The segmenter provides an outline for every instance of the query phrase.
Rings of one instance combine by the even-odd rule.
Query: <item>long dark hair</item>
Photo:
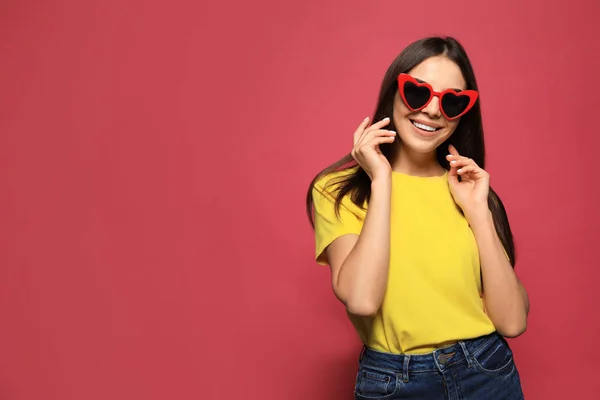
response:
[[[476,79],[469,59],[462,45],[452,37],[428,37],[412,43],[399,54],[389,67],[382,82],[375,112],[371,121],[378,121],[389,116],[391,120],[385,129],[396,130],[392,119],[394,99],[398,89],[396,79],[400,73],[407,73],[428,58],[442,55],[456,63],[461,70],[467,85],[466,89],[478,90]],[[322,171],[311,181],[306,198],[306,210],[310,223],[314,227],[312,192],[315,184],[320,178],[333,172],[344,170],[349,172],[333,183],[337,186],[335,206],[338,213],[341,200],[348,194],[352,202],[361,207],[370,200],[371,182],[365,171],[359,166],[350,154],[349,154]],[[479,99],[472,109],[462,117],[454,133],[436,150],[437,160],[447,171],[450,167],[446,157],[448,144],[453,144],[460,154],[474,160],[481,168],[485,168],[485,148],[480,103]],[[505,208],[496,192],[490,186],[488,204],[492,214],[495,228],[513,267],[516,262],[515,246]],[[380,151],[391,161],[396,143],[380,144]]]

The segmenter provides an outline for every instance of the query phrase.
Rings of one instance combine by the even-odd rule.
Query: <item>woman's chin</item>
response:
[[[406,138],[401,135],[402,147],[405,147],[412,152],[420,154],[429,154],[435,152],[438,146],[446,140],[446,136],[433,136],[429,138],[425,139],[412,135]]]

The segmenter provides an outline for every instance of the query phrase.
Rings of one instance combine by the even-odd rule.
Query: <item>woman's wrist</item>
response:
[[[468,222],[471,227],[478,227],[484,225],[493,225],[493,217],[489,208],[486,203],[485,205],[474,207],[464,213],[466,218]]]
[[[379,175],[372,180],[371,183],[371,192],[376,191],[384,189],[388,189],[391,188],[391,173],[387,175]]]

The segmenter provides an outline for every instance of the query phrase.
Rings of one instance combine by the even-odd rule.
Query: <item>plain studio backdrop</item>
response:
[[[517,271],[529,291],[532,304],[528,332],[512,341],[527,400],[596,399],[599,391],[599,246],[600,222],[597,161],[600,138],[598,123],[600,52],[597,31],[600,3],[593,0],[561,1],[448,2],[250,1],[146,1],[4,0],[0,5],[0,394],[2,400],[239,399],[351,399],[361,343],[331,289],[329,269],[314,263],[314,239],[304,211],[306,188],[317,171],[351,151],[353,131],[363,118],[372,114],[383,73],[399,51],[412,41],[434,33],[454,36],[465,45],[479,80],[491,183],[506,204],[519,254]]]

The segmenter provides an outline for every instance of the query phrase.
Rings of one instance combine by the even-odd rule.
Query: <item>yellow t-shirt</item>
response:
[[[481,293],[480,263],[477,244],[467,221],[454,201],[449,189],[447,175],[435,177],[419,177],[392,172],[390,244],[390,261],[386,294],[378,312],[373,318],[362,318],[348,314],[362,341],[372,349],[392,353],[418,354],[430,352],[437,348],[452,342],[476,337],[493,332],[496,328],[484,311]],[[313,191],[315,218],[316,259],[319,264],[327,265],[325,250],[334,239],[345,234],[360,234],[366,211],[357,206],[346,196],[341,203],[339,220],[334,212],[335,186],[326,186],[329,179],[338,177],[347,172],[342,171],[324,177],[317,182]]]

